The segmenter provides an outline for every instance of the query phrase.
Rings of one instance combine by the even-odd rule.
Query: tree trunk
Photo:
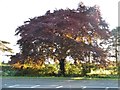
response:
[[[59,63],[60,66],[60,70],[59,75],[61,76],[65,76],[65,59],[61,59]]]

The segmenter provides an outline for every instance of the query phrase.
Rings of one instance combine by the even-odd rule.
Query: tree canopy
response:
[[[7,44],[11,44],[8,42],[0,40],[0,51],[5,52],[5,51],[10,52],[12,52],[12,49],[5,45]]]
[[[32,58],[33,62],[45,61],[45,60],[49,58],[53,59],[62,60],[62,59],[68,57],[66,56],[71,56],[75,61],[78,60],[84,62],[88,62],[90,58],[88,57],[92,57],[92,62],[101,63],[105,64],[106,51],[101,47],[100,46],[98,42],[98,39],[102,41],[103,40],[107,40],[110,35],[108,25],[102,17],[99,9],[96,5],[92,7],[86,6],[81,3],[78,7],[77,9],[64,9],[54,10],[53,12],[47,11],[46,14],[41,16],[35,17],[24,22],[24,25],[21,26],[16,29],[16,35],[19,35],[21,38],[16,43],[20,45],[21,53],[15,55],[19,55],[19,59],[13,60],[10,62],[14,63],[16,62],[25,63],[27,58]]]
[[[116,58],[116,64],[118,60],[117,61],[119,53],[119,48],[118,48],[120,45],[120,27],[117,27],[111,31],[111,45],[109,46],[110,50],[114,51],[112,50],[116,51],[115,52],[113,56],[114,57]]]
[[[118,27],[114,29],[111,31],[111,34],[115,40],[118,46],[120,46],[120,27]]]

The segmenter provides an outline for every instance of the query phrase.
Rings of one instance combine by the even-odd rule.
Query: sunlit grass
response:
[[[49,77],[50,76],[46,77],[48,76],[42,77],[35,77],[21,76],[2,76],[2,78],[17,78],[15,79],[19,78],[23,78],[24,80],[24,78],[28,79],[26,78],[30,79],[28,78],[33,79],[31,78],[35,79],[33,78],[37,79],[35,78],[40,79],[51,79],[55,80],[53,79],[58,80],[118,80],[118,78],[117,77],[113,78],[112,77],[110,78],[105,77],[107,78],[96,78],[92,77],[94,78],[88,77],[53,77],[55,76]]]
[[[73,77],[70,79],[75,80],[118,80],[118,79],[117,75],[116,77],[92,77],[94,78],[90,77]]]
[[[93,74],[106,75],[110,75],[114,73],[115,74],[116,74],[118,73],[113,71],[115,70],[109,70],[101,69],[101,68],[93,71],[92,69],[91,72],[88,74]]]

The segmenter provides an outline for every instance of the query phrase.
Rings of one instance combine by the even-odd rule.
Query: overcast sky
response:
[[[0,40],[4,40],[10,42],[11,42],[11,47],[15,50],[13,51],[17,51],[19,49],[15,47],[17,46],[13,46],[16,44],[16,40],[18,39],[15,35],[14,37],[15,31],[15,30],[17,27],[22,25],[24,21],[28,20],[30,18],[34,18],[32,17],[43,15],[48,10],[60,9],[61,8],[66,9],[67,7],[72,9],[73,8],[77,8],[79,2],[84,1],[84,4],[88,6],[100,5],[100,11],[101,9],[102,16],[110,26],[110,29],[117,27],[118,23],[118,1],[120,0],[0,0]]]

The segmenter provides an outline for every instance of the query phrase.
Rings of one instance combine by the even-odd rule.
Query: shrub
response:
[[[52,76],[56,76],[58,74],[58,70],[57,66],[59,65],[51,64],[46,64],[44,68],[43,66],[43,68],[38,70],[39,71],[39,75]]]
[[[2,76],[14,76],[16,74],[16,70],[11,66],[9,65],[5,65],[7,66],[2,66]]]
[[[47,64],[43,67],[38,68],[34,67],[29,67],[17,70],[17,73],[14,75],[19,76],[53,76],[57,74],[58,73],[58,69],[55,67],[58,65]]]
[[[66,71],[66,76],[80,76],[81,74],[81,66],[79,65],[71,64],[68,62],[67,62],[65,67]]]

